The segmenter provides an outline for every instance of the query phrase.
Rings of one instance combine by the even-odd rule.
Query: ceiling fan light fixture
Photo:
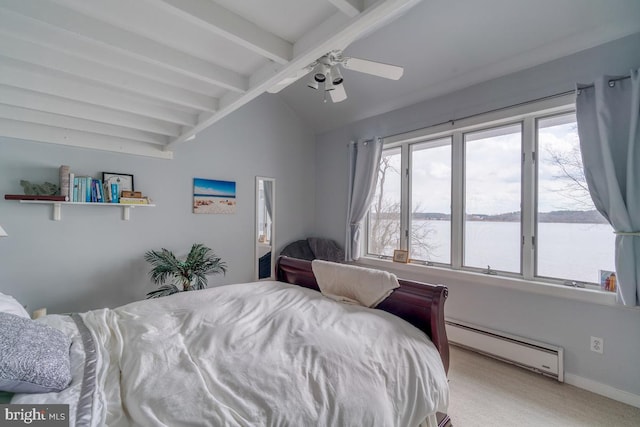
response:
[[[320,89],[321,84],[323,84],[323,101],[326,103],[329,97],[333,103],[344,102],[347,98],[347,94],[345,90],[344,79],[341,72],[340,67],[351,70],[367,74],[392,80],[397,80],[402,77],[404,71],[403,67],[364,59],[344,57],[341,50],[333,50],[317,59],[317,60],[300,70],[299,74],[293,77],[293,81],[295,81],[304,75],[309,74],[308,79],[307,86],[316,90]]]
[[[335,86],[333,82],[330,78],[327,78],[324,86],[325,91],[331,91],[335,89]]]
[[[313,76],[316,82],[325,82],[327,75],[329,72],[329,68],[326,64],[320,63],[315,67]]]
[[[333,65],[330,69],[328,77],[329,79],[333,84],[334,85],[338,85],[343,83],[343,77],[337,65]]]
[[[319,88],[319,84],[316,80],[313,75],[312,75],[310,79],[308,80],[307,85],[308,87],[313,89],[316,90]]]

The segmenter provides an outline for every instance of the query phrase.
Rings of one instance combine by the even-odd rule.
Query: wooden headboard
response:
[[[376,308],[389,312],[407,321],[426,333],[430,337],[440,354],[446,372],[448,372],[449,364],[449,347],[445,329],[444,304],[448,294],[448,288],[442,285],[434,285],[399,279],[400,287],[394,290],[392,294],[380,303]],[[276,268],[277,280],[309,288],[318,291],[319,289],[309,261],[282,256],[277,259]]]

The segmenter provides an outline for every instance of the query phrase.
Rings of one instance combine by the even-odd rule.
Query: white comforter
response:
[[[446,412],[448,401],[447,380],[437,350],[422,332],[400,319],[383,311],[338,303],[324,297],[318,292],[279,282],[265,281],[214,288],[134,303],[114,309],[95,310],[81,315],[97,344],[97,389],[93,392],[92,425],[129,426],[416,426],[437,412]],[[13,402],[39,401],[39,396],[18,396]],[[48,394],[46,399],[56,400],[59,396]],[[74,375],[73,387],[81,375]]]

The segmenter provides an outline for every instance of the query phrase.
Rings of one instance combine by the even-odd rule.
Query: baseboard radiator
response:
[[[564,382],[563,367],[563,348],[522,338],[451,319],[446,321],[446,329],[448,338],[451,343],[533,371],[556,379],[560,382]]]

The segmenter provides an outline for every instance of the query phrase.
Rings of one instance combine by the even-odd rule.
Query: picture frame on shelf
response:
[[[404,263],[408,263],[409,259],[407,250],[394,250],[393,259],[394,262]]]
[[[130,174],[117,173],[109,172],[102,172],[102,180],[104,184],[118,184],[119,191],[127,191],[134,192],[134,175]]]

